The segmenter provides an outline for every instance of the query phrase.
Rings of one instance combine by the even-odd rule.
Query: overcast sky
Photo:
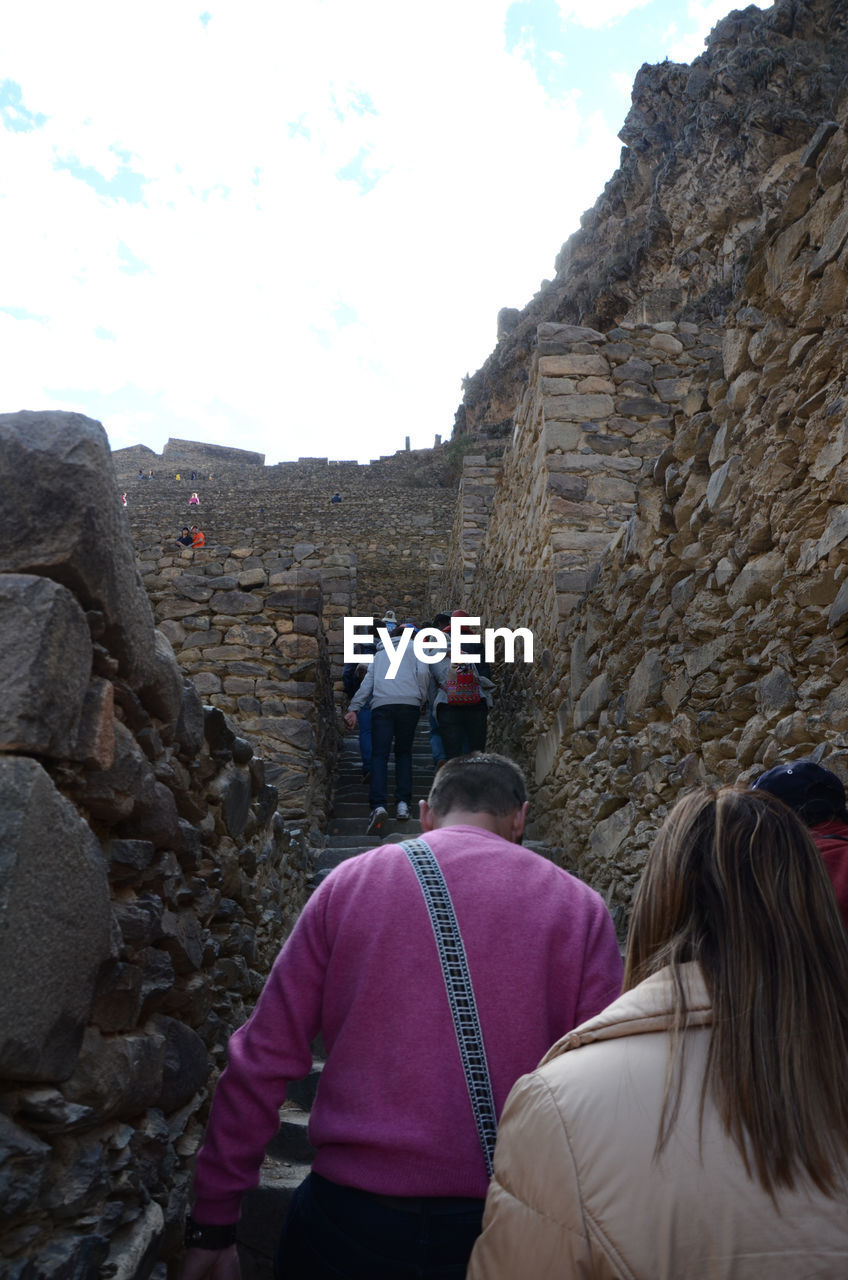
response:
[[[692,61],[713,24],[732,7],[722,0],[362,0],[30,0],[5,6],[0,22],[0,230],[4,249],[0,305],[3,411],[66,407],[102,420],[114,448],[141,442],[159,451],[170,435],[260,450],[270,462],[306,456],[366,459],[450,436],[463,376],[476,370],[495,346],[497,310],[526,304],[552,270],[556,254],[617,167],[633,78],[642,62]]]

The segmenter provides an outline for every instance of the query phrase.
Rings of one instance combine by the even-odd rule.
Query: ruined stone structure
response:
[[[604,331],[547,321],[538,325],[521,379],[513,379],[512,436],[502,464],[468,457],[450,562],[454,594],[494,624],[524,616],[535,629],[543,653],[534,668],[505,667],[495,727],[502,744],[534,770],[543,833],[562,846],[565,862],[605,891],[612,906],[625,915],[652,832],[682,788],[697,782],[745,779],[789,756],[813,753],[845,778],[843,542],[846,276],[846,100],[833,104],[836,120],[811,121],[802,145],[779,157],[758,189],[758,219],[750,233],[745,275],[723,325],[679,319],[640,324],[631,299],[620,322]],[[781,48],[786,4],[755,21],[737,15],[723,23]],[[834,5],[791,5],[806,39],[840,27]],[[502,372],[488,371],[489,407],[508,392]],[[827,61],[828,74],[845,52],[839,44]],[[672,153],[681,140],[665,137]]]
[[[536,831],[568,866],[601,888],[623,927],[646,849],[669,806],[690,785],[749,778],[779,760],[810,753],[848,780],[848,396],[848,119],[846,14],[837,0],[785,0],[724,19],[692,67],[643,68],[637,79],[621,168],[560,257],[555,280],[523,311],[502,314],[496,351],[468,384],[453,445],[359,464],[313,459],[266,468],[260,455],[173,440],[161,456],[139,446],[108,459],[101,429],[75,414],[0,418],[0,612],[3,706],[0,712],[0,948],[6,966],[0,1039],[0,1255],[14,1280],[107,1276],[161,1280],[177,1236],[207,1098],[230,1028],[240,1022],[304,897],[329,806],[339,733],[341,618],[391,608],[423,621],[437,608],[461,604],[488,626],[532,627],[536,661],[499,664],[490,742],[523,762],[533,782]],[[181,525],[198,522],[208,536],[203,550],[181,550],[174,541]],[[450,474],[457,443],[468,444],[458,496]]]
[[[11,1279],[150,1276],[159,1255],[178,1247],[192,1157],[202,1132],[201,1113],[230,1032],[249,1012],[273,957],[304,900],[311,863],[304,832],[277,812],[278,796],[251,744],[186,681],[165,634],[155,630],[101,427],[77,414],[22,414],[0,416],[0,479],[5,497],[0,518],[0,869],[0,953],[4,976],[0,1001],[0,1251],[3,1275]],[[320,615],[320,590],[307,600],[280,591],[272,616],[282,635],[300,615]]]

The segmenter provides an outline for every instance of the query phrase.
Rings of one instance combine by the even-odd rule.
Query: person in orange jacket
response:
[[[191,527],[192,541],[191,546],[194,548],[205,547],[205,534],[199,529],[197,525]]]

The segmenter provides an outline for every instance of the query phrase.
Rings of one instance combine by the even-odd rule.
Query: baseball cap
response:
[[[806,758],[778,765],[761,775],[753,784],[754,788],[768,791],[796,812],[809,823],[825,821],[829,816],[848,817],[844,784],[837,775],[810,759]]]

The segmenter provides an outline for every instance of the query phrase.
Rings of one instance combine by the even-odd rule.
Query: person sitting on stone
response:
[[[191,533],[192,537],[191,546],[194,548],[200,548],[205,546],[205,534],[199,529],[197,525],[193,525],[191,528]]]
[[[199,505],[200,501],[197,492],[192,492],[189,501],[189,505]]]
[[[837,775],[808,757],[778,765],[759,776],[754,784],[755,788],[770,792],[800,816],[807,825],[823,859],[834,890],[843,920],[848,928],[848,811],[844,784]]]
[[[187,526],[183,526],[181,534],[176,540],[178,544],[188,547],[192,546],[192,534]]]
[[[306,1076],[312,1065],[312,1041],[320,1031],[327,1055],[310,1119],[310,1136],[317,1150],[312,1172],[294,1194],[277,1251],[275,1276],[289,1280],[394,1280],[401,1275],[434,1280],[462,1276],[479,1229],[488,1174],[425,895],[403,846],[389,843],[341,863],[311,896],[269,975],[252,1017],[230,1040],[227,1067],[219,1079],[196,1171],[182,1280],[236,1280],[240,1273],[234,1244],[243,1193],[256,1184],[266,1144],[276,1129],[288,1082]],[[490,755],[449,762],[439,773],[421,810],[421,825],[455,909],[482,1032],[496,1117],[516,1079],[533,1067],[554,1039],[614,1000],[620,991],[621,961],[610,914],[598,893],[520,843],[527,814],[527,788],[519,768],[503,756]]]

